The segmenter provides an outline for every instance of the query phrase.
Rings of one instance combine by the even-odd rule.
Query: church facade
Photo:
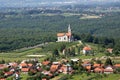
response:
[[[68,32],[66,33],[57,33],[57,42],[69,42],[73,41],[72,30],[71,32],[70,24],[68,27]]]

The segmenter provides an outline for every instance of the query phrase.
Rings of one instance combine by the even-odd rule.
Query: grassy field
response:
[[[73,75],[71,79],[69,80],[120,80],[120,78],[119,74],[98,74],[92,73],[88,74],[84,73],[83,74],[79,74]]]
[[[46,55],[46,56],[41,58],[37,58],[40,62],[50,55],[51,54],[47,54],[50,53],[51,50],[57,46],[58,48],[59,46],[57,45],[61,45],[61,43],[51,43],[42,47],[32,48],[28,49],[30,48],[26,49],[28,48],[12,51],[13,52],[4,53],[0,53],[0,60],[5,60],[7,62],[18,61],[18,60],[20,61],[28,59],[34,58],[36,57],[27,57],[27,55]],[[119,74],[107,74],[109,75],[102,74],[88,73],[90,74],[84,73],[82,74],[74,74],[70,80],[119,80],[120,78]],[[93,57],[92,55],[86,56],[82,54],[83,53],[77,55],[73,57],[69,57],[68,60],[74,58],[79,58],[83,60],[87,59],[98,58],[102,58],[100,57],[105,56],[104,52],[98,52],[101,50],[97,44],[96,44],[87,43],[83,45],[87,45],[89,46],[94,50],[95,50],[96,53]],[[74,46],[81,43],[76,42],[74,43],[66,43],[66,47],[69,48]],[[28,76],[27,74],[25,75],[26,74],[21,74],[22,80],[26,80]],[[63,76],[65,75],[61,74],[60,75],[50,80],[56,80],[62,77]],[[118,62],[119,64],[120,58],[116,58],[118,59],[114,59],[114,62]],[[102,60],[103,63],[106,60]]]
[[[29,55],[43,55],[44,54],[45,56],[45,53],[41,53],[41,48],[32,48],[34,49],[29,49],[19,50],[11,52],[4,53],[0,53],[0,60],[5,60],[7,62],[14,61],[16,61],[21,60],[19,61],[29,59],[29,57],[26,56]],[[42,60],[42,58],[38,58],[41,60]],[[32,57],[30,58],[35,58],[36,57]],[[43,56],[43,58],[44,58],[44,57]]]
[[[79,19],[97,19],[102,17],[95,15],[85,15],[87,16],[83,16]]]

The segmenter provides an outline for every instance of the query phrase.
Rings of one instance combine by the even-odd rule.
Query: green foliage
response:
[[[63,43],[60,48],[60,52],[62,52],[66,47],[65,43],[64,45]]]
[[[19,10],[12,8],[13,9],[4,10],[3,8],[2,12],[0,9],[0,52],[13,50],[25,47],[28,47],[36,45],[41,43],[48,42],[52,42],[56,41],[56,33],[61,32],[65,32],[67,29],[67,25],[70,24],[71,24],[72,30],[75,40],[79,40],[80,39],[84,42],[92,42],[96,44],[100,44],[104,46],[102,47],[109,47],[113,48],[118,42],[114,42],[114,39],[109,38],[105,38],[108,37],[110,37],[119,38],[118,34],[120,33],[119,23],[120,19],[119,12],[95,12],[97,11],[92,12],[88,10],[89,11],[84,11],[84,7],[86,10],[86,6],[82,7],[82,11],[81,8],[81,6],[77,5],[73,7],[78,7],[81,9],[76,11],[74,9],[72,10],[38,10],[34,9],[30,10],[17,9]],[[91,15],[96,15],[98,16],[102,14],[103,16],[99,19],[83,19],[85,20],[80,19],[84,14]],[[115,55],[119,55],[120,53],[119,46],[116,46],[114,50]],[[60,48],[56,48],[61,52],[66,46],[67,48],[66,43],[65,45],[57,46]],[[66,9],[69,7],[72,9],[72,6],[70,5],[66,6],[60,8]],[[49,46],[49,51],[53,51],[50,49],[55,49],[51,46]],[[90,10],[95,8],[91,7]],[[100,36],[104,36],[106,37],[104,38]],[[78,48],[78,52],[79,54],[79,50]],[[45,14],[41,13],[44,12]],[[93,35],[95,36],[90,36]],[[48,51],[47,49],[46,52]]]
[[[68,80],[72,78],[72,75],[65,75],[58,80]]]
[[[5,64],[5,60],[2,59],[0,62],[0,64]]]
[[[9,68],[4,68],[3,70],[4,72],[8,72],[9,70]]]
[[[4,78],[4,74],[2,70],[0,72],[0,78]]]
[[[116,56],[120,56],[120,40],[117,40],[116,43],[115,48],[114,46],[113,52]]]
[[[36,74],[31,71],[29,71],[28,74],[30,76],[34,76],[32,75]]]
[[[113,64],[111,59],[109,58],[107,58],[105,62],[105,66],[107,66],[111,65],[112,67]]]
[[[116,68],[116,73],[120,73],[120,68]]]
[[[59,55],[58,49],[54,49],[53,52],[53,57],[58,57]]]

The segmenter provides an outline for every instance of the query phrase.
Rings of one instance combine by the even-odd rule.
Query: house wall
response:
[[[83,50],[83,54],[88,54],[92,51],[89,50]]]
[[[65,42],[69,41],[68,37],[65,35],[66,36],[58,37],[58,42],[63,42],[61,41]]]

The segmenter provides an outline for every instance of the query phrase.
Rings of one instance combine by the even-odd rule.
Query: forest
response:
[[[84,41],[89,42],[101,43],[111,47],[114,47],[119,41],[120,36],[118,35],[120,32],[120,26],[119,28],[120,20],[120,15],[119,17],[120,12],[119,11],[117,12],[94,12],[84,11],[84,10],[76,12],[73,10],[50,10],[52,9],[40,10],[42,11],[34,9],[30,10],[21,10],[23,9],[16,10],[16,8],[14,12],[14,10],[9,11],[9,12],[6,10],[2,12],[1,10],[0,15],[0,52],[13,50],[25,47],[28,47],[36,45],[41,43],[48,42],[55,42],[57,39],[56,33],[61,32],[66,32],[67,30],[68,24],[70,24],[72,29],[73,34],[75,35],[75,39],[80,39]],[[91,16],[100,16],[100,18],[82,19],[80,18],[84,16],[84,15]],[[103,42],[99,42],[102,38]]]

